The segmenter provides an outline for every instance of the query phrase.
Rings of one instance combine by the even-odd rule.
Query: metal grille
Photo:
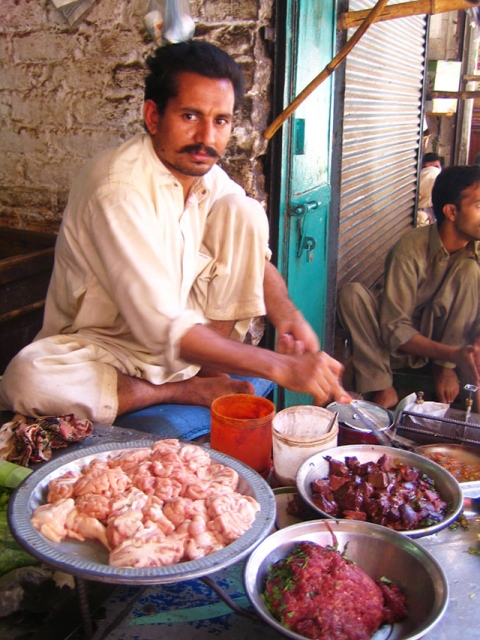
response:
[[[410,411],[405,411],[400,414],[395,425],[395,431],[398,435],[409,438],[419,444],[452,443],[456,443],[480,446],[480,425],[473,421],[468,421],[445,417],[440,418]]]
[[[344,102],[338,258],[338,285],[355,280],[371,287],[381,278],[386,251],[412,225],[416,191],[418,154],[421,135],[422,91],[425,60],[426,16],[413,16],[373,24],[347,58],[345,73],[345,97]],[[371,0],[354,0],[350,5],[350,10],[361,10],[374,6]]]

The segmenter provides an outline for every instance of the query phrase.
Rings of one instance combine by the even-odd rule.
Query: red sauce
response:
[[[265,398],[246,394],[231,394],[217,398],[212,404],[211,411],[211,425],[210,442],[211,448],[231,456],[243,462],[262,474],[270,469],[272,450],[272,420],[275,413],[275,406],[271,401]]]
[[[480,463],[469,463],[458,459],[458,458],[437,452],[433,453],[421,453],[426,457],[440,465],[452,474],[459,482],[474,481],[480,480]]]

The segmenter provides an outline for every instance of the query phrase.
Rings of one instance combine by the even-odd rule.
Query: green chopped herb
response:
[[[469,547],[468,549],[468,553],[472,555],[479,555],[480,557],[480,549],[475,548],[473,547]]]
[[[462,512],[455,522],[449,525],[450,530],[457,530],[461,526],[463,530],[468,531],[469,529],[469,524],[468,520],[464,514],[463,512]]]
[[[425,528],[431,526],[432,526],[438,523],[438,521],[439,520],[428,517],[419,522],[419,528]]]

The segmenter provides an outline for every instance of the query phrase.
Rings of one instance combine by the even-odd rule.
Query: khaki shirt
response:
[[[414,229],[402,236],[387,255],[385,266],[385,285],[380,307],[380,324],[383,341],[392,354],[401,346],[420,333],[425,334],[419,330],[425,310],[429,307],[441,285],[450,267],[455,260],[472,259],[479,261],[479,242],[471,243],[451,256],[445,249],[438,234],[437,223],[429,226]]]

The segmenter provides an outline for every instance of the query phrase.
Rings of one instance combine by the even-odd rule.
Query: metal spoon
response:
[[[354,407],[355,411],[352,417],[359,420],[363,423],[366,428],[368,428],[377,440],[380,445],[397,448],[404,450],[412,450],[412,446],[406,443],[401,442],[395,438],[387,436],[369,417],[359,406],[355,400],[350,403]]]

